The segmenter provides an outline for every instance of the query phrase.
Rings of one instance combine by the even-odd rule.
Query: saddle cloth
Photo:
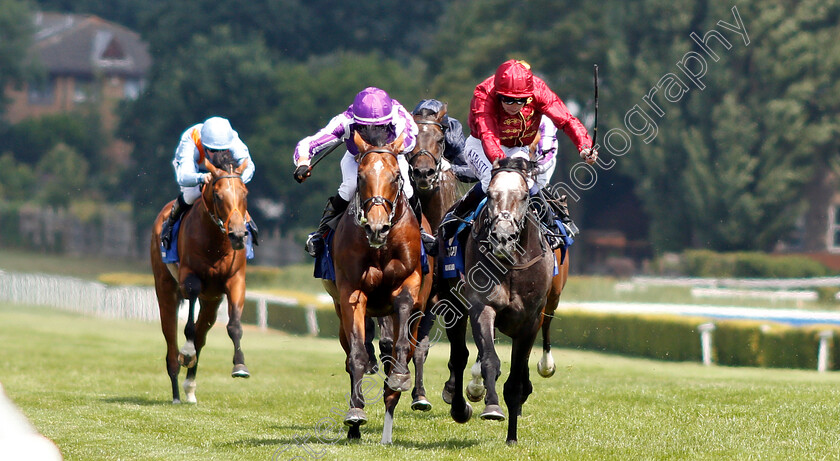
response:
[[[173,237],[168,251],[161,243],[160,248],[162,259],[164,263],[178,263],[180,259],[177,251],[178,245],[179,230],[181,223],[180,217],[173,227],[172,232]],[[246,256],[247,260],[252,260],[254,257],[253,240],[253,235],[249,222],[247,226],[248,235],[245,240],[246,246]]]
[[[333,230],[329,230],[324,238],[324,251],[319,254],[315,259],[314,276],[316,278],[335,281],[335,273],[331,249],[334,232]],[[421,259],[422,273],[426,275],[429,271],[428,259],[423,245],[421,243]]]

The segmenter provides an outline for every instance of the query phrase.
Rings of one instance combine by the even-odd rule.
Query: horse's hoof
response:
[[[450,404],[451,406],[452,400],[452,392],[445,388],[444,388],[442,392],[442,399],[446,404]]]
[[[432,404],[423,396],[419,396],[414,399],[411,405],[411,409],[413,410],[426,412],[432,410]]]
[[[507,440],[506,443],[509,446],[513,446],[518,444],[516,443],[518,443],[516,439],[509,439],[511,440]]]
[[[387,383],[388,387],[397,392],[405,392],[411,390],[411,377],[410,373],[392,373],[388,378]]]
[[[172,404],[181,404],[181,403],[180,399],[173,399]]]
[[[538,363],[537,367],[539,375],[543,377],[544,378],[548,378],[552,377],[555,373],[556,371],[556,367],[549,368],[545,368],[541,367],[541,363]]]
[[[504,421],[506,418],[500,406],[498,405],[486,405],[484,412],[480,415],[480,419],[485,420]]]
[[[367,419],[366,414],[363,409],[359,408],[351,408],[348,412],[344,420],[344,424],[351,427],[356,427],[367,424]]]
[[[456,412],[454,408],[450,410],[450,414],[454,421],[460,424],[466,423],[471,419],[473,412],[472,406],[466,401],[463,413]]]
[[[477,402],[481,401],[484,397],[486,393],[486,389],[483,385],[470,383],[466,389],[466,393],[469,400],[473,402]]]
[[[233,368],[231,375],[234,378],[249,378],[250,374],[247,368],[244,364],[236,364]]]

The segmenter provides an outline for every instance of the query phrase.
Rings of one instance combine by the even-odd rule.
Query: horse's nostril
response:
[[[386,225],[383,225],[379,233],[383,235],[388,233],[390,229],[390,225]]]

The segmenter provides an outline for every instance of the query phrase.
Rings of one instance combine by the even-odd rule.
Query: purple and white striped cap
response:
[[[353,116],[356,123],[364,125],[383,125],[392,122],[392,101],[389,95],[385,91],[375,87],[368,87],[357,94],[352,105]]]

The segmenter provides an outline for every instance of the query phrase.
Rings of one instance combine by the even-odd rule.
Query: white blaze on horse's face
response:
[[[384,168],[384,164],[381,160],[377,160],[373,165],[373,169],[377,175],[381,174]]]
[[[500,171],[495,174],[488,189],[488,195],[491,206],[490,212],[491,224],[490,232],[493,251],[498,256],[511,255],[514,247],[516,238],[524,222],[528,204],[528,190],[526,182],[522,174],[511,171]]]

